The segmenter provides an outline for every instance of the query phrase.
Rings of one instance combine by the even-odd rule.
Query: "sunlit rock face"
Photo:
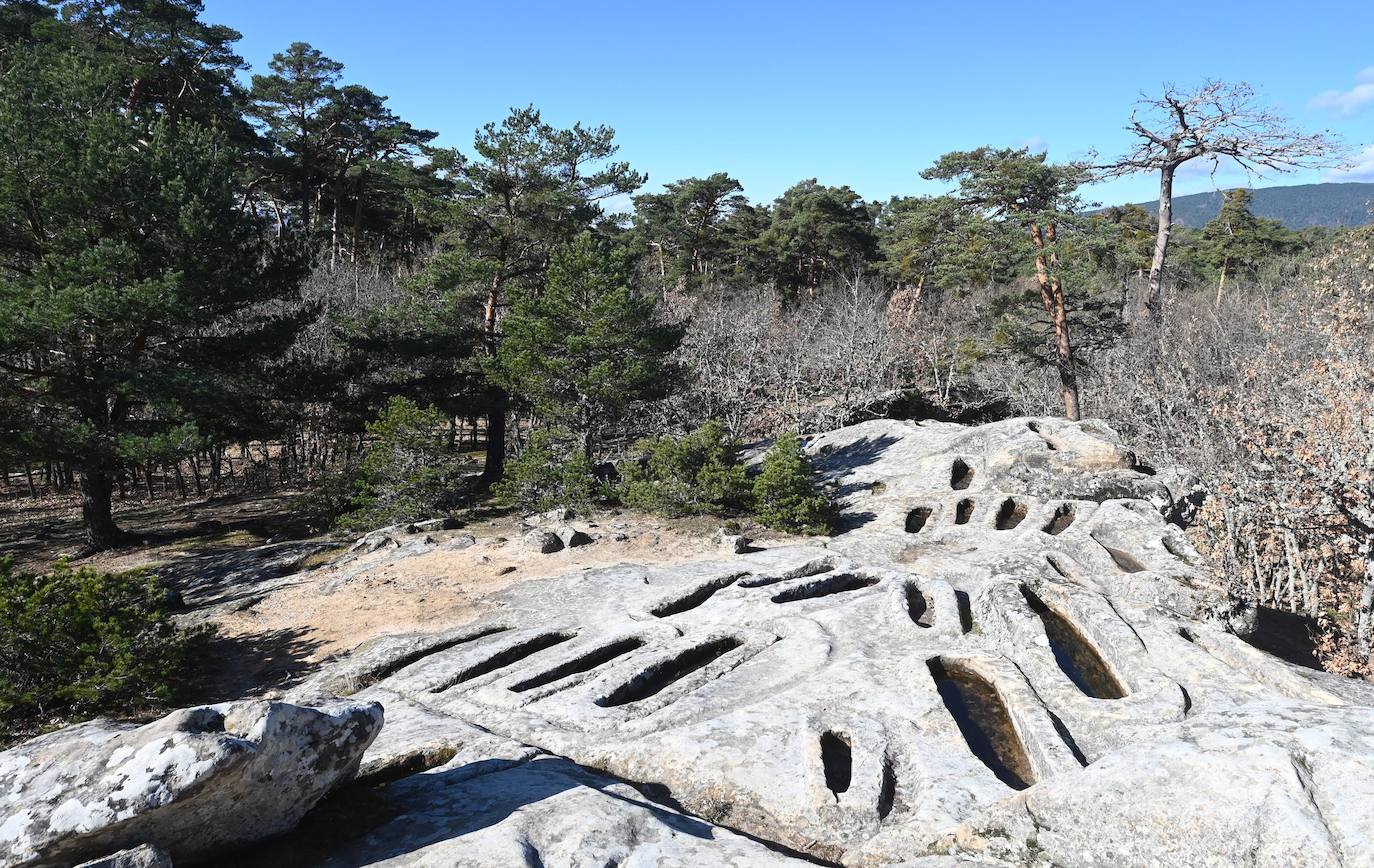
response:
[[[35,738],[0,755],[0,863],[9,866],[63,866],[106,855],[96,865],[166,865],[167,853],[177,860],[215,857],[229,848],[291,829],[335,784],[350,779],[383,722],[381,706],[359,701],[328,702],[314,708],[283,703],[247,701],[183,709],[142,727],[96,720]]]
[[[1183,474],[1148,469],[1101,423],[1017,419],[981,426],[875,421],[812,437],[806,446],[844,506],[842,534],[828,540],[670,567],[625,565],[521,584],[502,593],[499,615],[460,629],[375,642],[306,685],[302,696],[351,690],[388,708],[388,726],[365,759],[364,774],[441,763],[408,786],[464,769],[480,772],[482,747],[518,766],[554,754],[667,799],[694,817],[784,849],[769,855],[864,865],[955,857],[1013,864],[1371,864],[1374,811],[1374,692],[1364,685],[1295,667],[1254,648],[1226,628],[1244,618],[1204,572],[1182,530],[1164,519],[1196,485]],[[552,804],[537,800],[522,822],[577,824]],[[338,853],[339,864],[366,864],[382,857],[362,841]],[[464,835],[444,840],[445,853],[462,855]]]
[[[807,448],[843,506],[843,531],[834,537],[671,566],[620,565],[518,584],[501,593],[493,615],[477,623],[376,640],[322,671],[293,695],[301,703],[339,694],[384,705],[387,723],[363,756],[359,775],[385,807],[361,821],[331,825],[324,841],[284,839],[273,864],[493,865],[510,864],[766,865],[817,860],[840,864],[1177,865],[1374,865],[1374,689],[1287,664],[1234,635],[1246,612],[1210,580],[1179,526],[1197,486],[1186,474],[1147,468],[1101,423],[1022,418],[982,426],[874,421],[809,438]]]

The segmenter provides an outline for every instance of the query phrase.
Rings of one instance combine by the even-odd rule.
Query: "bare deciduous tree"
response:
[[[1266,171],[1289,171],[1300,168],[1331,167],[1342,163],[1344,148],[1326,133],[1304,133],[1291,126],[1287,120],[1258,104],[1250,84],[1209,81],[1190,91],[1166,84],[1161,98],[1141,97],[1126,129],[1140,139],[1134,150],[1113,162],[1097,167],[1102,178],[1113,178],[1145,171],[1160,171],[1157,235],[1151,265],[1146,303],[1151,319],[1158,323],[1163,317],[1162,281],[1171,230],[1174,175],[1181,165],[1195,159],[1208,159],[1216,166],[1227,157],[1258,178]]]

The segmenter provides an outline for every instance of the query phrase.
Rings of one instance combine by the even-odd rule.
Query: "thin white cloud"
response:
[[[1018,143],[1017,147],[1026,149],[1033,153],[1047,153],[1048,149],[1048,142],[1042,137],[1038,135],[1033,135]]]
[[[1347,90],[1328,90],[1313,97],[1309,102],[1313,107],[1331,110],[1347,117],[1374,103],[1374,65],[1365,68],[1356,75],[1355,84]]]
[[[1374,145],[1366,147],[1358,154],[1352,158],[1350,165],[1327,173],[1323,176],[1323,180],[1339,182],[1357,182],[1361,181],[1368,182],[1374,181]]]

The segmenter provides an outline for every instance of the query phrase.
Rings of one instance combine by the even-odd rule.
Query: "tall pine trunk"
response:
[[[1040,226],[1032,225],[1028,231],[1037,253],[1035,260],[1035,270],[1044,308],[1051,317],[1055,333],[1056,367],[1059,375],[1062,401],[1066,418],[1072,421],[1081,420],[1079,393],[1067,314],[1067,302],[1058,274],[1051,271],[1052,266],[1057,265],[1057,257],[1052,248],[1056,237],[1056,226],[1052,223],[1046,225],[1043,234]],[[1051,249],[1046,251],[1047,243]]]
[[[487,437],[484,467],[480,479],[480,485],[491,486],[504,477],[505,457],[506,419],[509,397],[503,389],[492,385],[487,392]],[[484,311],[483,335],[487,351],[490,355],[495,355],[497,346],[496,327],[502,280],[499,274],[493,277]]]
[[[87,546],[90,551],[99,551],[113,548],[128,541],[130,536],[117,526],[112,517],[112,503],[113,479],[109,469],[95,462],[89,462],[83,465],[80,480],[81,508]]]

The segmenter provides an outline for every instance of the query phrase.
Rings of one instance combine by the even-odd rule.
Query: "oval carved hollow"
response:
[[[1022,585],[1020,590],[1030,608],[1040,619],[1057,665],[1084,695],[1099,699],[1120,699],[1126,697],[1126,690],[1097,649],[1068,618],[1049,606],[1027,586]]]
[[[905,601],[908,615],[913,623],[921,627],[928,628],[934,626],[934,613],[927,598],[921,591],[915,582],[906,582],[904,589]]]
[[[1073,523],[1076,517],[1074,507],[1070,504],[1060,504],[1042,530],[1046,533],[1052,535],[1060,534],[1069,528]]]
[[[1014,498],[1007,498],[1000,506],[995,519],[995,528],[1000,531],[1005,531],[1014,529],[1023,521],[1028,512],[1028,507]]]
[[[952,463],[950,478],[950,487],[954,490],[963,490],[969,488],[975,474],[974,470],[968,463],[961,459],[957,459]]]
[[[876,576],[868,576],[852,573],[837,573],[819,578],[811,582],[786,589],[773,596],[770,600],[775,603],[785,603],[816,598],[860,590],[878,584],[880,578]]]
[[[821,759],[826,786],[837,797],[849,789],[852,777],[852,748],[849,738],[843,734],[827,730],[820,738]]]
[[[905,530],[909,533],[919,533],[927,524],[933,512],[933,508],[928,506],[922,506],[914,509],[909,512],[905,521]]]
[[[595,669],[644,645],[644,640],[636,636],[608,644],[558,666],[523,681],[508,688],[513,692],[523,692],[552,683],[566,677]]]
[[[490,673],[524,659],[536,653],[575,638],[576,632],[553,632],[537,636],[496,653],[475,664],[439,686],[432,688],[432,692],[441,692],[449,688]]]
[[[643,700],[655,695],[689,675],[703,668],[743,644],[740,640],[734,637],[722,637],[691,648],[667,660],[640,673],[597,702],[601,707],[616,707]]]
[[[958,525],[967,524],[971,520],[976,508],[976,502],[971,498],[966,498],[959,501],[956,508],[954,524]]]
[[[927,661],[928,668],[941,698],[973,755],[978,759],[1002,782],[1013,789],[1024,790],[1035,782],[1034,774],[1025,748],[1011,721],[1010,715],[994,686],[967,668],[935,657]]]

